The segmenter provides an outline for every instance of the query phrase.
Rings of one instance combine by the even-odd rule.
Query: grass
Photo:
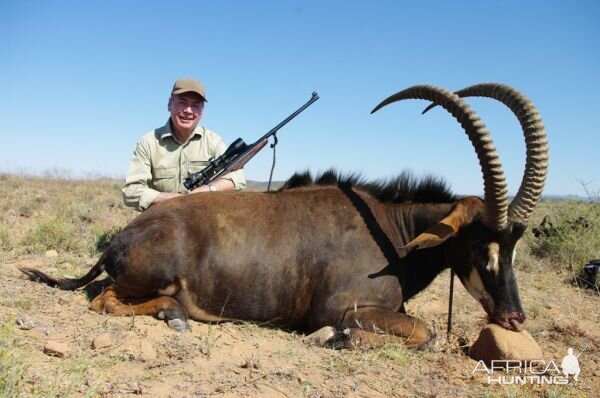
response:
[[[100,359],[100,360],[84,357],[65,360],[57,364],[53,369],[36,379],[34,383],[29,386],[28,394],[32,396],[47,397],[67,397],[74,396],[95,397],[99,396],[98,391],[101,387],[99,381],[84,383],[90,370],[96,368],[101,368],[109,366],[116,361],[113,359],[108,360]]]
[[[23,310],[30,310],[32,307],[32,301],[29,299],[24,299],[8,297],[9,298],[4,298],[0,299],[0,305],[11,306],[18,309]]]
[[[6,224],[2,223],[0,225],[0,249],[7,250],[8,250],[12,249],[13,245],[9,228]]]
[[[400,367],[405,367],[409,363],[410,357],[409,352],[405,345],[400,344],[396,343],[389,343],[375,350],[374,354],[377,359],[383,360],[394,364]]]
[[[543,307],[539,304],[538,303],[534,303],[528,307],[527,312],[528,317],[532,319],[536,319],[545,312],[544,311]]]
[[[16,344],[16,340],[13,327],[5,324],[0,329],[0,397],[16,397],[22,389],[24,382],[24,375],[27,369],[27,365],[22,355],[18,350],[14,348]]]
[[[87,378],[90,369],[111,367],[119,360],[115,358],[92,358],[85,356],[63,359],[52,362],[51,368],[44,372],[30,372],[34,364],[38,364],[39,360],[29,355],[19,346],[22,342],[19,331],[14,327],[15,319],[4,319],[0,327],[0,398],[10,398],[18,396],[49,397],[59,397],[78,396],[93,397],[98,396],[99,382],[93,383],[83,383]]]
[[[1,174],[0,195],[3,199],[0,208],[0,251],[6,252],[13,251],[17,254],[43,254],[47,249],[78,256],[94,256],[105,249],[113,238],[137,213],[123,207],[120,190],[120,182],[108,179],[84,180],[70,180],[62,172],[49,172],[46,178],[38,177]]]
[[[526,241],[532,254],[547,264],[556,267],[571,274],[573,278],[582,276],[584,265],[590,260],[600,258],[600,202],[568,201],[544,202],[536,211],[536,217],[531,223],[531,227],[526,237]],[[551,224],[539,237],[534,236],[534,230],[545,216]]]
[[[43,219],[36,223],[31,230],[25,237],[21,243],[28,248],[29,252],[42,252],[53,249],[63,251],[79,251],[81,244],[75,226],[60,216],[51,216]]]
[[[392,365],[400,369],[406,368],[414,357],[405,345],[397,343],[387,343],[379,347],[363,348],[352,350],[332,351],[332,355],[327,360],[323,367],[344,375],[353,375],[361,373],[364,368],[378,364],[385,364]]]
[[[89,202],[75,201],[68,206],[65,210],[65,214],[71,221],[75,223],[79,221],[85,223],[91,223],[97,220],[98,214],[100,213],[99,208],[94,202]]]
[[[108,228],[97,227],[92,229],[94,236],[94,242],[95,240],[94,249],[94,253],[99,253],[103,252],[107,248],[114,237],[121,231],[122,227],[120,226],[113,226]]]
[[[327,361],[327,363],[323,367],[334,371],[343,375],[353,375],[360,371],[361,367],[356,359],[352,355],[347,352],[335,352]]]

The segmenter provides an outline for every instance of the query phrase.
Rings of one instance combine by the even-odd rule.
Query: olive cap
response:
[[[177,95],[189,92],[193,92],[199,94],[206,102],[206,95],[204,86],[198,81],[194,79],[188,78],[184,78],[180,79],[177,79],[174,84],[171,95]]]

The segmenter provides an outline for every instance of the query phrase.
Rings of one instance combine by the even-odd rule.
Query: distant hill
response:
[[[580,201],[587,202],[592,201],[590,198],[576,195],[543,195],[542,198],[543,201],[562,201],[566,200],[575,201]]]

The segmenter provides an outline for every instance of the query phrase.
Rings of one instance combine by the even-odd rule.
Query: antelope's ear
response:
[[[431,248],[442,244],[451,237],[455,236],[462,227],[471,223],[478,217],[483,214],[483,203],[478,197],[468,197],[458,201],[447,216],[416,237],[407,244],[399,248],[399,250],[407,253],[415,249],[420,249]]]

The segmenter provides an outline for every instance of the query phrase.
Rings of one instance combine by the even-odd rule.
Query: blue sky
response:
[[[370,1],[193,1],[165,2],[143,1],[26,1],[0,1],[0,91],[0,167],[2,171],[41,173],[50,169],[68,170],[73,176],[125,176],[132,150],[140,136],[167,121],[166,104],[174,79],[184,76],[196,77],[206,85],[208,101],[202,124],[218,132],[228,144],[239,136],[252,143],[308,99],[314,90],[322,98],[281,131],[274,178],[281,181],[297,170],[320,171],[330,167],[359,172],[370,178],[388,178],[406,169],[445,177],[458,194],[482,194],[483,184],[474,150],[456,121],[441,108],[421,116],[425,101],[414,100],[395,103],[370,116],[370,110],[385,97],[413,84],[430,83],[454,90],[479,82],[500,81],[520,89],[535,102],[544,120],[550,140],[550,169],[545,194],[584,194],[581,182],[599,192],[600,104],[596,93],[600,92],[600,3],[591,1]],[[524,170],[524,140],[515,118],[502,104],[486,99],[468,99],[493,134],[512,194],[517,190]],[[267,180],[272,154],[265,148],[246,168],[248,179]]]

